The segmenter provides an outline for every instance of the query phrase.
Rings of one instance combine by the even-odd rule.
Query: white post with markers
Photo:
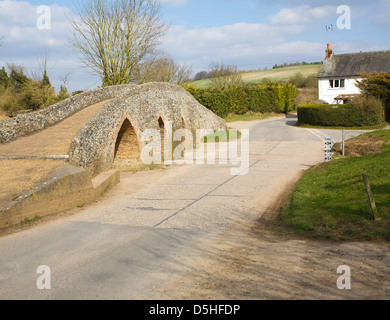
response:
[[[326,136],[325,139],[325,162],[330,162],[332,159],[332,138],[330,136]]]

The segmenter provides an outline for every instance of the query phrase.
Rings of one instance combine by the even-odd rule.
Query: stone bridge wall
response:
[[[119,85],[103,88],[99,88],[81,93],[42,110],[37,111],[22,115],[17,116],[8,120],[0,121],[0,143],[4,143],[8,142],[54,125],[62,121],[85,108],[94,104],[126,94],[133,89],[136,85]]]
[[[81,167],[86,168],[93,176],[114,166],[116,151],[118,147],[118,135],[123,135],[123,139],[135,143],[139,152],[147,143],[141,141],[142,132],[149,129],[161,130],[161,120],[167,125],[169,120],[172,124],[174,130],[187,128],[194,133],[198,129],[210,129],[215,130],[226,127],[225,121],[197,102],[190,93],[181,87],[166,83],[148,83],[134,88],[125,96],[113,99],[104,105],[85,127],[78,132],[71,144],[69,156],[70,164]],[[128,152],[134,152],[134,146],[128,146]],[[123,128],[132,129],[126,136]],[[131,159],[136,162],[141,159]],[[132,162],[131,166],[136,165]]]

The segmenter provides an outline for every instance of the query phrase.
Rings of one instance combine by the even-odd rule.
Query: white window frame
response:
[[[345,89],[345,83],[346,79],[342,78],[340,79],[330,79],[329,82],[329,88],[332,89]],[[336,86],[336,81],[338,84],[338,86]],[[341,86],[341,84],[343,81],[343,86]]]

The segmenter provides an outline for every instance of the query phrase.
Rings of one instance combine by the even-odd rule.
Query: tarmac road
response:
[[[215,234],[227,234],[238,224],[257,220],[271,203],[283,190],[286,185],[297,180],[301,172],[324,160],[324,144],[321,137],[306,129],[293,127],[295,117],[284,117],[249,123],[235,123],[235,128],[244,129],[250,126],[250,150],[249,173],[233,177],[230,170],[235,164],[221,165],[215,164],[173,166],[164,170],[141,172],[136,174],[122,173],[122,182],[93,205],[76,210],[72,214],[17,233],[0,237],[0,299],[144,299],[155,298],[157,288],[169,293],[171,278],[198,268],[201,261],[197,259],[208,247]],[[48,266],[47,270],[37,274],[38,266]],[[37,282],[51,288],[38,289]]]

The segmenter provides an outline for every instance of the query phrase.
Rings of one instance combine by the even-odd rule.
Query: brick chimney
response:
[[[332,58],[333,52],[333,51],[330,44],[327,44],[326,55],[325,61],[326,60],[328,60]]]

